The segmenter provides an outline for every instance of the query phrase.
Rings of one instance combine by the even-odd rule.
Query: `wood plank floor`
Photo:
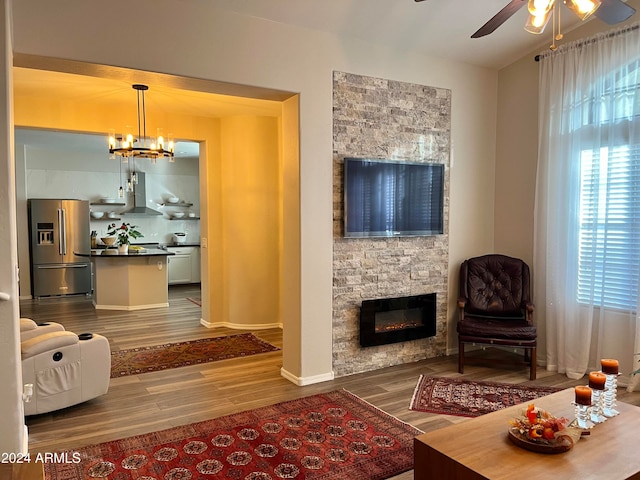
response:
[[[280,376],[282,352],[278,351],[248,357],[114,379],[107,394],[86,403],[48,414],[27,417],[31,453],[71,449],[195,422],[318,393],[344,388],[392,415],[426,432],[467,420],[466,418],[409,411],[408,406],[420,374],[461,377],[470,379],[567,387],[585,383],[540,369],[537,381],[529,382],[527,367],[467,366],[464,375],[457,374],[457,357],[441,357],[350,376],[300,388]],[[186,298],[201,296],[197,286],[175,286],[170,288],[169,307],[133,312],[95,311],[89,299],[81,297],[21,301],[21,316],[31,318],[37,322],[52,321],[62,323],[66,329],[76,333],[95,332],[107,337],[113,350],[241,333],[236,330],[222,328],[208,329],[200,325],[200,308]],[[282,335],[279,329],[253,331],[259,337],[277,346],[282,347]],[[630,393],[620,390],[619,399],[640,406],[640,393]],[[406,480],[413,478],[413,472],[407,472],[393,479]]]

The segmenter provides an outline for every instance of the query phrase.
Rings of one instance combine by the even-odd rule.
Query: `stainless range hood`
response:
[[[134,206],[122,212],[122,214],[130,215],[134,214],[139,215],[161,215],[163,214],[147,206],[146,183],[146,176],[144,172],[136,172],[136,174],[138,181],[134,186],[133,205]]]

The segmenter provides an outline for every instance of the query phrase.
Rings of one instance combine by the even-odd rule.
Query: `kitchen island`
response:
[[[147,248],[139,250],[131,250],[127,253],[120,253],[114,248],[92,250],[87,253],[75,253],[79,256],[89,257],[93,266],[94,283],[93,304],[96,309],[109,310],[137,310],[164,307],[168,307],[167,257],[174,254],[165,250],[153,248]]]

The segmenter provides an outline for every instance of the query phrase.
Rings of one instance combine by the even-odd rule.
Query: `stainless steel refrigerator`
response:
[[[91,266],[89,258],[76,256],[73,252],[90,253],[89,203],[85,201],[66,199],[29,199],[30,242],[32,285],[32,297],[79,294],[87,294],[91,292]]]

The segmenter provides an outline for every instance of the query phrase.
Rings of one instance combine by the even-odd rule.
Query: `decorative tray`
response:
[[[522,412],[522,416],[510,420],[510,427],[508,431],[508,437],[510,441],[520,448],[539,453],[553,454],[566,452],[572,448],[585,432],[583,429],[576,427],[565,418],[555,417],[548,412],[531,404]]]
[[[580,429],[574,428],[566,428],[563,433],[553,440],[545,440],[541,441],[529,439],[515,427],[508,429],[508,437],[510,441],[519,447],[533,452],[551,454],[563,453],[569,451],[580,437],[582,433]]]

